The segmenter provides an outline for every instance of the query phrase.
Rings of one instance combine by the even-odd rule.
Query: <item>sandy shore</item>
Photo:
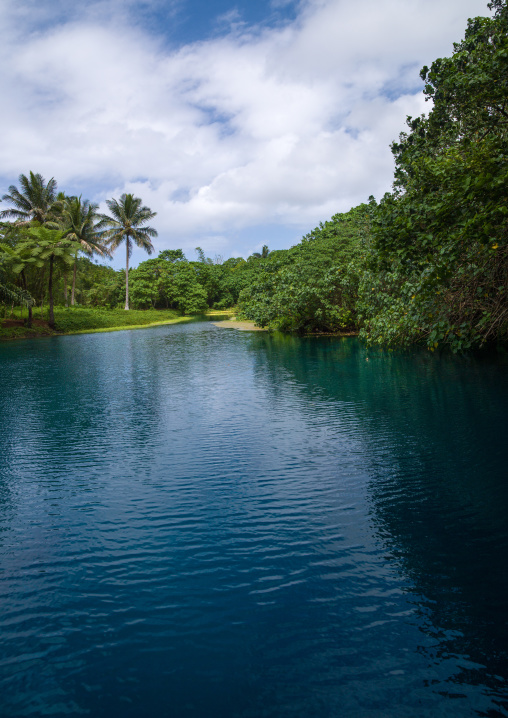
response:
[[[220,328],[236,329],[242,331],[268,331],[265,329],[257,326],[251,321],[238,321],[235,319],[228,319],[223,321],[217,322],[211,322],[216,326]]]

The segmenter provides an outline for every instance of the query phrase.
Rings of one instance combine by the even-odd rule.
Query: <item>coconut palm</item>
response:
[[[102,257],[111,256],[109,249],[105,247],[97,232],[97,216],[98,205],[87,200],[82,200],[80,196],[73,196],[64,198],[62,214],[62,222],[65,238],[76,243],[78,247],[75,254],[71,295],[71,307],[75,302],[75,290],[78,252],[82,251],[89,256],[96,254]]]
[[[33,299],[26,289],[26,279],[23,274],[24,288],[22,289],[12,284],[9,280],[5,269],[5,265],[15,260],[15,253],[12,247],[6,244],[0,243],[0,301],[10,301],[8,302],[23,304],[28,307],[29,313],[28,325],[31,326],[31,315],[32,307],[34,303]]]
[[[58,231],[63,203],[61,194],[57,196],[57,184],[53,177],[47,182],[41,174],[30,171],[29,176],[20,173],[19,178],[20,190],[14,185],[9,186],[9,193],[3,195],[2,200],[9,203],[11,207],[0,212],[0,219],[9,219],[14,220],[12,224],[13,229],[27,227],[40,226],[49,230]],[[50,297],[50,324],[54,325],[52,290],[52,277],[53,259],[50,259],[50,285],[48,289]],[[26,290],[26,278],[23,270],[22,277]],[[31,310],[29,316],[29,325],[31,322]]]
[[[157,230],[149,226],[145,226],[147,222],[157,215],[147,207],[142,205],[142,199],[124,193],[119,200],[113,199],[105,201],[112,215],[101,215],[97,227],[100,237],[104,240],[104,244],[109,246],[113,252],[124,240],[126,244],[126,287],[125,310],[129,310],[129,285],[128,281],[129,259],[132,253],[133,243],[146,250],[149,255],[155,250],[149,238],[158,236]]]
[[[261,253],[257,252],[253,253],[251,257],[259,259],[263,258],[263,259],[268,257],[270,253],[270,251],[267,245],[262,246],[262,251]]]
[[[49,263],[48,298],[49,309],[48,318],[49,327],[55,328],[53,288],[53,278],[55,265],[64,269],[73,263],[74,243],[65,238],[62,230],[50,229],[46,226],[29,227],[26,231],[26,236],[18,242],[13,253],[15,261],[13,268],[14,273],[22,273],[29,264],[40,269]]]
[[[9,244],[0,243],[0,301],[9,301],[24,305],[28,308],[28,317],[27,324],[30,328],[32,324],[32,316],[34,301],[27,288],[27,283],[24,265],[15,272],[16,275],[19,271],[23,285],[22,289],[13,285],[6,277],[5,268],[10,265],[11,273],[13,263],[19,264],[19,258],[15,249]],[[9,239],[13,231],[11,227],[7,227],[7,231],[3,232]]]
[[[17,226],[33,225],[35,223],[46,226],[53,229],[57,229],[57,220],[62,208],[62,204],[57,197],[57,183],[53,178],[46,182],[42,175],[30,172],[29,177],[20,173],[19,180],[20,190],[14,185],[9,186],[9,193],[3,195],[2,200],[13,206],[0,212],[0,219],[13,219]]]

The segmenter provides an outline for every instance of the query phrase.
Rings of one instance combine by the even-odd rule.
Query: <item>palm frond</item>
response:
[[[36,222],[43,224],[50,222],[55,223],[55,218],[61,210],[61,206],[56,197],[57,184],[53,177],[48,183],[41,175],[30,172],[28,177],[22,174],[18,177],[21,190],[12,184],[7,194],[3,195],[2,200],[9,203],[11,207],[0,212],[0,218],[14,218],[17,224]]]

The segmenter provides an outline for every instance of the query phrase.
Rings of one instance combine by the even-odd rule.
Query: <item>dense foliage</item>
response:
[[[122,195],[119,201],[114,199],[106,201],[112,215],[98,215],[98,205],[74,196],[67,197],[64,193],[57,193],[57,184],[54,178],[46,182],[42,175],[30,172],[28,176],[22,174],[19,178],[20,190],[13,184],[1,200],[9,205],[0,212],[0,219],[5,220],[1,225],[2,239],[0,246],[0,302],[11,302],[11,312],[16,301],[28,306],[27,326],[31,328],[36,295],[41,295],[41,306],[47,298],[48,310],[48,323],[51,328],[56,329],[54,310],[55,285],[60,281],[63,285],[63,302],[68,306],[68,270],[73,265],[71,297],[71,306],[75,303],[78,254],[109,256],[123,240],[126,244],[127,260],[125,275],[125,309],[129,309],[128,294],[129,269],[128,264],[133,242],[150,252],[154,250],[148,237],[157,236],[157,231],[145,224],[157,214],[142,205],[141,199],[129,194]],[[19,287],[13,285],[17,274]]]
[[[250,284],[240,294],[240,309],[246,317],[261,325],[284,331],[311,332],[330,332],[355,329],[357,325],[357,296],[362,257],[366,252],[370,213],[368,205],[361,205],[344,214],[338,214],[306,235],[299,244],[287,251],[272,252],[260,265]]]
[[[507,275],[508,265],[508,208],[506,190],[508,179],[508,18],[506,2],[494,2],[495,17],[470,19],[464,40],[456,46],[452,57],[436,60],[430,68],[424,67],[420,75],[426,82],[425,93],[434,105],[427,118],[408,118],[409,130],[392,147],[396,162],[395,192],[384,197],[374,217],[372,254],[361,281],[359,309],[363,319],[363,335],[372,342],[403,345],[424,340],[431,349],[445,343],[457,351],[497,339],[506,340],[508,331]]]

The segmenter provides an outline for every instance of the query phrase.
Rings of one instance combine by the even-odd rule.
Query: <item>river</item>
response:
[[[369,350],[355,338],[300,338],[220,329],[207,322],[139,330],[20,341],[0,345],[0,716],[49,716],[216,718],[356,718],[508,716],[508,575],[507,362],[498,357],[470,358]]]

